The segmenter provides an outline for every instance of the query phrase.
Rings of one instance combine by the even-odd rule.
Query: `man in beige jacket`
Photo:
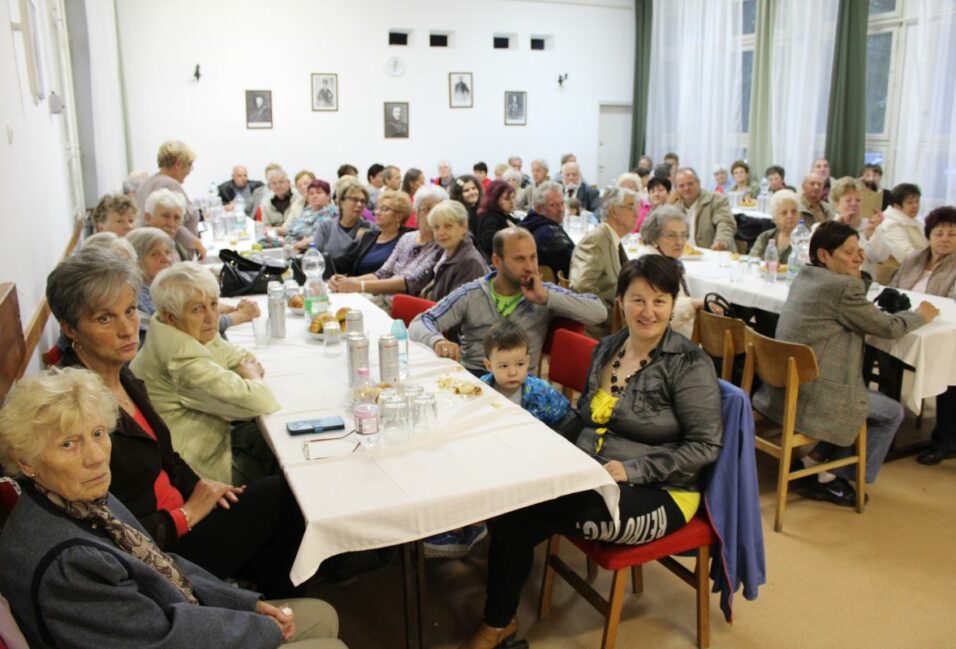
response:
[[[718,250],[735,250],[734,236],[736,232],[736,222],[731,212],[727,198],[720,194],[701,189],[699,178],[693,168],[685,167],[679,170],[676,176],[677,207],[686,214],[690,227],[691,240],[696,246]]]

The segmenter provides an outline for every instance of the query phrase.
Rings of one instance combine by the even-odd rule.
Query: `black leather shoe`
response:
[[[932,466],[933,465],[937,465],[945,459],[950,459],[956,456],[956,450],[945,451],[931,447],[921,452],[916,459],[920,464]]]

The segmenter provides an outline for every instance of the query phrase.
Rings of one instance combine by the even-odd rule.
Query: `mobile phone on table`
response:
[[[345,421],[339,416],[332,416],[318,419],[312,419],[289,422],[287,425],[287,430],[290,435],[297,435],[312,434],[330,431],[345,430]]]

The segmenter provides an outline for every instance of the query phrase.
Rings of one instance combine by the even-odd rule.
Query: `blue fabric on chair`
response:
[[[706,510],[710,520],[720,539],[711,564],[710,577],[713,581],[713,592],[720,592],[720,605],[727,621],[731,623],[734,594],[742,583],[744,597],[749,600],[756,599],[759,586],[766,581],[765,559],[754,444],[755,430],[750,400],[742,390],[728,382],[719,379],[722,401],[723,447],[718,459],[705,473],[702,480]]]

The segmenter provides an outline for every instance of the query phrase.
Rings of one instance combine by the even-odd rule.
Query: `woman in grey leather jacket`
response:
[[[492,532],[484,623],[462,647],[466,649],[491,649],[517,632],[516,612],[521,590],[531,570],[534,547],[554,533],[607,542],[636,545],[656,540],[679,529],[693,517],[701,500],[697,482],[702,469],[717,460],[722,440],[721,400],[712,360],[698,347],[669,327],[679,287],[679,275],[672,261],[662,256],[650,255],[626,263],[619,276],[616,298],[623,311],[626,328],[603,339],[594,351],[585,390],[577,406],[583,428],[576,445],[600,462],[621,487],[617,525],[595,491],[572,494],[506,514],[497,520]]]

